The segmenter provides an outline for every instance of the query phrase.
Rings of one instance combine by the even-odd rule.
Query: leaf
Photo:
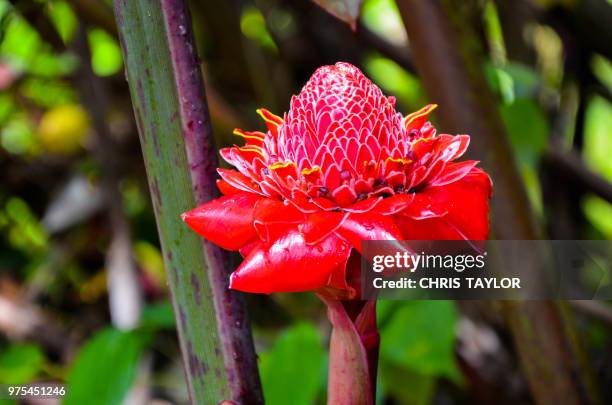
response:
[[[524,164],[533,165],[546,146],[549,130],[547,122],[543,112],[533,99],[518,99],[511,104],[502,106],[500,111],[511,141],[513,147],[518,155],[520,161]]]
[[[325,360],[318,332],[311,324],[299,323],[284,332],[277,340],[271,350],[260,354],[260,369],[265,401],[269,405],[282,405],[290,403],[297,405],[308,405],[314,403],[318,393],[322,390],[324,381],[322,370]]]
[[[356,30],[356,23],[361,11],[362,0],[313,0],[313,2],[317,4],[329,13],[341,20],[349,24],[353,30]]]
[[[143,312],[141,315],[141,326],[156,329],[173,329],[175,326],[175,319],[171,303],[167,301],[151,304],[144,308]]]
[[[123,61],[120,47],[115,39],[105,31],[101,29],[91,29],[88,34],[88,37],[91,49],[92,67],[95,73],[100,76],[109,76],[118,72],[123,66]]]
[[[121,404],[124,397],[132,384],[138,368],[141,355],[150,339],[150,334],[138,330],[125,332],[112,328],[107,328],[93,336],[81,349],[67,379],[67,395],[64,404],[69,405],[73,404],[78,405],[82,404],[101,405]]]
[[[458,317],[453,301],[409,301],[401,304],[393,302],[381,301],[380,312],[386,320],[380,327],[381,339],[381,361],[408,369],[427,376],[445,376],[459,382],[460,375],[455,362],[454,350],[456,325]]]
[[[612,105],[604,99],[600,97],[594,97],[588,104],[586,116],[586,121],[584,129],[584,156],[587,163],[590,167],[610,181],[612,181],[612,162],[609,151],[612,150],[612,138],[610,135],[610,125],[612,121]]]
[[[5,351],[0,354],[0,383],[7,384],[22,384],[30,382],[37,376],[45,360],[45,356],[41,349],[37,346],[29,344],[12,345]]]
[[[414,405],[426,405],[431,404],[435,393],[436,383],[435,377],[425,375],[417,373],[404,367],[400,367],[386,362],[382,362],[379,367],[380,370],[381,388],[399,404]]]

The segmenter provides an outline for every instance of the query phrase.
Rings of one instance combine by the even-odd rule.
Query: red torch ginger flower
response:
[[[231,276],[230,287],[242,291],[263,293],[334,289],[354,294],[346,279],[347,262],[352,252],[360,252],[362,240],[486,239],[488,231],[488,201],[492,184],[486,173],[476,167],[477,161],[454,162],[468,147],[469,135],[436,135],[436,130],[426,119],[436,105],[430,105],[405,117],[395,111],[395,98],[388,97],[357,68],[345,62],[319,68],[297,96],[292,98],[289,112],[282,118],[264,109],[258,110],[267,127],[267,132],[249,132],[237,129],[235,133],[245,139],[246,145],[221,149],[221,156],[238,170],[217,169],[221,177],[217,184],[224,196],[183,214],[184,221],[199,234],[226,249],[240,251],[245,260]]]

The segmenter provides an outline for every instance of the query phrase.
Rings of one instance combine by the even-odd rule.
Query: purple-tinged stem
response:
[[[136,120],[138,128],[173,302],[191,402],[199,404],[216,404],[224,400],[230,400],[243,404],[263,403],[256,361],[245,304],[241,294],[228,290],[229,258],[221,249],[202,240],[182,223],[180,214],[217,196],[215,184],[217,162],[200,65],[193,36],[189,10],[184,0],[116,0],[114,6]]]

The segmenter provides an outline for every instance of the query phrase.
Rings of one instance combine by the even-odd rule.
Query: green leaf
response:
[[[260,11],[254,7],[245,7],[242,12],[240,20],[240,25],[242,33],[247,37],[257,42],[262,47],[270,50],[277,51],[276,45],[266,26],[266,22]]]
[[[612,159],[610,159],[610,150],[612,150],[612,138],[610,135],[610,130],[612,122],[612,105],[602,98],[597,96],[592,99],[588,106],[587,110],[585,128],[584,154],[587,164],[610,181],[612,181]]]
[[[395,1],[391,0],[366,0],[363,5],[361,16],[361,20],[365,26],[374,32],[380,35],[396,45],[401,46],[407,45],[407,37],[405,29]]]
[[[458,319],[457,311],[452,301],[409,301],[400,303],[380,301],[379,314],[384,314],[385,322],[380,325],[381,341],[381,360],[427,376],[445,376],[460,382],[460,375],[456,366],[454,352],[456,323]]]
[[[425,103],[424,92],[420,81],[413,75],[407,72],[395,62],[387,58],[379,56],[370,56],[366,58],[365,64],[366,70],[369,76],[386,91],[397,97],[403,104],[409,107],[421,108]]]
[[[0,383],[7,384],[22,384],[30,382],[37,376],[45,360],[45,356],[41,349],[37,346],[29,344],[11,345],[7,350],[0,353]]]
[[[67,381],[67,394],[64,404],[69,405],[73,404],[78,405],[82,404],[101,405],[121,404],[124,397],[132,384],[138,368],[141,355],[150,339],[150,334],[138,330],[125,332],[112,328],[107,328],[93,336],[81,349],[72,368]]]
[[[502,106],[500,111],[512,144],[518,156],[521,163],[532,164],[535,162],[546,146],[549,130],[547,122],[543,112],[533,99],[518,99],[511,104]]]
[[[169,301],[160,302],[152,304],[145,307],[141,315],[141,326],[156,329],[171,329],[175,327],[175,319],[172,306]]]
[[[436,383],[436,378],[434,377],[417,373],[404,367],[400,367],[386,362],[382,362],[379,367],[381,380],[382,384],[381,388],[387,395],[392,397],[396,403],[408,405],[426,405],[430,404],[435,393]]]
[[[67,2],[55,0],[54,2],[49,2],[48,7],[49,15],[63,40],[68,43],[73,36],[79,23],[77,17]]]
[[[582,201],[583,210],[586,216],[598,231],[607,239],[612,239],[612,204],[598,197],[592,196],[588,196]]]
[[[265,400],[267,405],[282,405],[290,403],[297,405],[308,405],[314,403],[318,393],[322,388],[324,381],[322,369],[325,359],[318,332],[311,324],[300,323],[283,332],[269,351],[260,354],[260,370]]]
[[[116,40],[102,29],[91,29],[88,34],[88,38],[91,50],[91,62],[93,70],[98,76],[108,76],[117,73],[123,66],[123,61],[120,47]]]

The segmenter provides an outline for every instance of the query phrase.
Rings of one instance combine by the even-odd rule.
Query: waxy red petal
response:
[[[403,240],[402,235],[400,231],[392,217],[371,212],[362,214],[352,214],[347,217],[336,233],[347,240],[351,246],[361,253],[361,242],[371,240]]]
[[[233,187],[240,190],[251,193],[258,194],[263,196],[261,191],[256,184],[249,178],[243,174],[237,171],[233,170],[223,169],[219,168],[217,171],[223,180]]]
[[[286,205],[282,202],[278,200],[266,199],[261,199],[256,204],[253,213],[253,225],[261,241],[268,243],[278,239],[290,229],[294,228],[297,229],[298,225],[304,222],[304,215],[292,205]]]
[[[232,195],[240,193],[244,192],[243,191],[232,186],[230,184],[223,180],[220,179],[216,181],[216,184],[220,192],[224,195]]]
[[[324,211],[313,213],[314,214],[308,214],[304,223],[298,228],[303,235],[307,244],[314,244],[318,243],[332,232],[340,227],[349,214],[344,212]]]
[[[404,125],[408,131],[412,129],[420,129],[426,121],[429,114],[436,108],[437,108],[437,104],[430,104],[417,111],[412,113],[408,115],[404,118]]]
[[[183,214],[182,218],[188,226],[200,235],[218,245],[229,250],[237,250],[256,237],[255,229],[252,224],[252,215],[255,204],[262,198],[252,194],[243,193],[222,197],[209,202]]]
[[[442,187],[430,187],[424,190],[415,197],[414,205],[396,216],[399,227],[405,238],[409,240],[453,240],[457,239],[474,240],[483,240],[487,238],[489,227],[489,211],[488,202],[491,192],[491,182],[487,174],[474,167],[471,172],[460,180]]]
[[[286,292],[295,292],[313,290],[327,286],[333,271],[340,266],[344,266],[351,250],[347,243],[333,234],[314,246],[307,245],[303,235],[297,231],[290,231],[271,245],[261,244],[252,250],[237,270],[230,277],[230,288],[241,291],[259,293]]]

